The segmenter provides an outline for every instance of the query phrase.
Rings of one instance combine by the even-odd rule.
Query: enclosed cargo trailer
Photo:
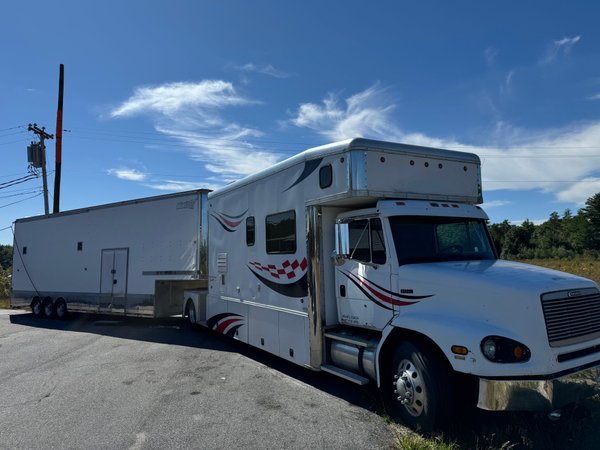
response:
[[[207,271],[206,260],[207,236],[206,189],[79,209],[51,215],[20,219],[15,222],[13,268],[13,292],[12,305],[16,307],[31,306],[35,314],[61,317],[68,311],[130,316],[163,317],[181,314],[184,289],[206,289]]]

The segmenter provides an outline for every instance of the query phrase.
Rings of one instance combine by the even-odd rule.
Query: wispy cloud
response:
[[[241,66],[233,66],[238,70],[249,73],[249,72],[261,74],[277,78],[283,79],[288,78],[292,75],[276,68],[271,64],[262,64],[248,63]]]
[[[213,190],[221,184],[219,183],[214,184],[203,182],[189,182],[177,180],[172,180],[169,179],[165,180],[156,180],[148,183],[143,184],[147,187],[157,190],[161,191],[176,192],[200,189],[209,189]]]
[[[493,67],[495,64],[496,59],[498,55],[498,49],[492,46],[490,46],[485,49],[484,54],[484,58],[486,63],[488,67]]]
[[[504,206],[512,204],[512,202],[511,201],[503,200],[495,200],[493,201],[485,202],[483,206],[487,209],[495,208]]]
[[[143,181],[148,178],[148,174],[140,171],[136,169],[123,167],[119,168],[112,168],[107,170],[107,174],[111,175],[123,180],[134,181]]]
[[[210,109],[249,104],[253,102],[237,93],[232,83],[219,80],[204,80],[199,82],[176,82],[150,87],[146,86],[136,88],[133,95],[110,112],[110,116],[114,118],[127,117],[145,113],[157,113],[168,116],[174,115],[185,109]]]
[[[160,86],[135,88],[133,95],[111,111],[110,116],[116,119],[145,114],[150,116],[157,131],[183,144],[192,160],[202,162],[206,170],[216,174],[222,184],[269,166],[280,160],[280,155],[248,142],[253,138],[259,137],[263,134],[260,130],[237,123],[226,116],[228,108],[261,104],[240,94],[232,83],[220,80],[203,80],[198,82],[184,82],[168,83]],[[182,190],[182,186],[196,186],[198,185],[175,180],[169,180],[165,182],[150,183],[146,185],[161,190]]]
[[[121,167],[117,168],[108,169],[107,174],[122,180],[137,182],[141,182],[144,186],[161,191],[169,191],[173,192],[180,191],[200,189],[214,189],[221,184],[213,179],[209,179],[201,182],[181,181],[162,177],[162,176],[147,172],[143,172],[134,168]]]
[[[260,137],[263,133],[255,129],[238,125],[234,123],[223,124],[215,131],[207,127],[191,130],[174,127],[155,126],[158,131],[172,137],[189,146],[190,150],[190,156],[193,160],[205,163],[205,168],[210,171],[223,177],[224,181],[229,181],[237,176],[250,174],[267,167],[281,159],[280,155],[260,148],[246,140],[246,139]]]
[[[587,97],[587,99],[592,101],[596,101],[600,100],[600,93]]]
[[[572,50],[573,46],[581,40],[581,35],[571,37],[565,37],[559,40],[555,41],[547,47],[545,54],[539,62],[544,65],[549,64],[555,61],[561,57],[568,56]]]
[[[573,125],[565,128],[536,131],[519,129],[501,121],[490,135],[497,144],[483,146],[466,144],[455,140],[430,136],[422,133],[406,132],[395,126],[392,114],[395,105],[388,95],[381,95],[387,91],[377,85],[349,97],[342,102],[335,95],[329,94],[321,104],[307,103],[301,104],[291,122],[297,126],[311,129],[321,135],[335,140],[359,136],[369,137],[420,145],[468,151],[480,155],[482,162],[482,173],[485,190],[539,190],[553,194],[557,200],[583,204],[587,198],[600,190],[600,178],[595,178],[600,171],[600,158],[597,153],[600,146],[600,121]]]
[[[300,105],[291,122],[298,127],[308,128],[332,140],[341,140],[358,136],[377,138],[392,138],[402,135],[391,119],[391,113],[395,106],[390,99],[389,89],[382,87],[377,83],[365,90],[341,100],[338,94],[329,93],[321,104],[309,103],[304,103]]]

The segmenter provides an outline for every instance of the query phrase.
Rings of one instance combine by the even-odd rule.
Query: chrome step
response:
[[[369,379],[344,369],[335,366],[329,365],[322,365],[321,370],[337,376],[352,382],[360,385],[364,385],[369,383]]]

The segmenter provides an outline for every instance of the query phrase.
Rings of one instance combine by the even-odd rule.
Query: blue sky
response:
[[[594,2],[356,1],[321,2],[243,1],[67,1],[22,3],[10,0],[2,4],[0,39],[0,228],[9,227],[16,218],[44,213],[40,178],[8,187],[2,184],[27,175],[26,147],[33,137],[25,128],[32,121],[55,133],[59,63],[65,64],[63,160],[61,210],[203,187],[216,188],[309,147],[357,136],[470,151],[481,155],[485,208],[493,221],[545,220],[552,211],[578,210],[588,197],[600,190],[600,5]],[[54,168],[54,141],[47,141],[49,172]],[[0,230],[0,243],[12,243],[11,229]]]

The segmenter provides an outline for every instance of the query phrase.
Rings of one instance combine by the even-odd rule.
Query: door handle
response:
[[[345,285],[340,285],[340,297],[345,297],[346,295],[346,289]]]

